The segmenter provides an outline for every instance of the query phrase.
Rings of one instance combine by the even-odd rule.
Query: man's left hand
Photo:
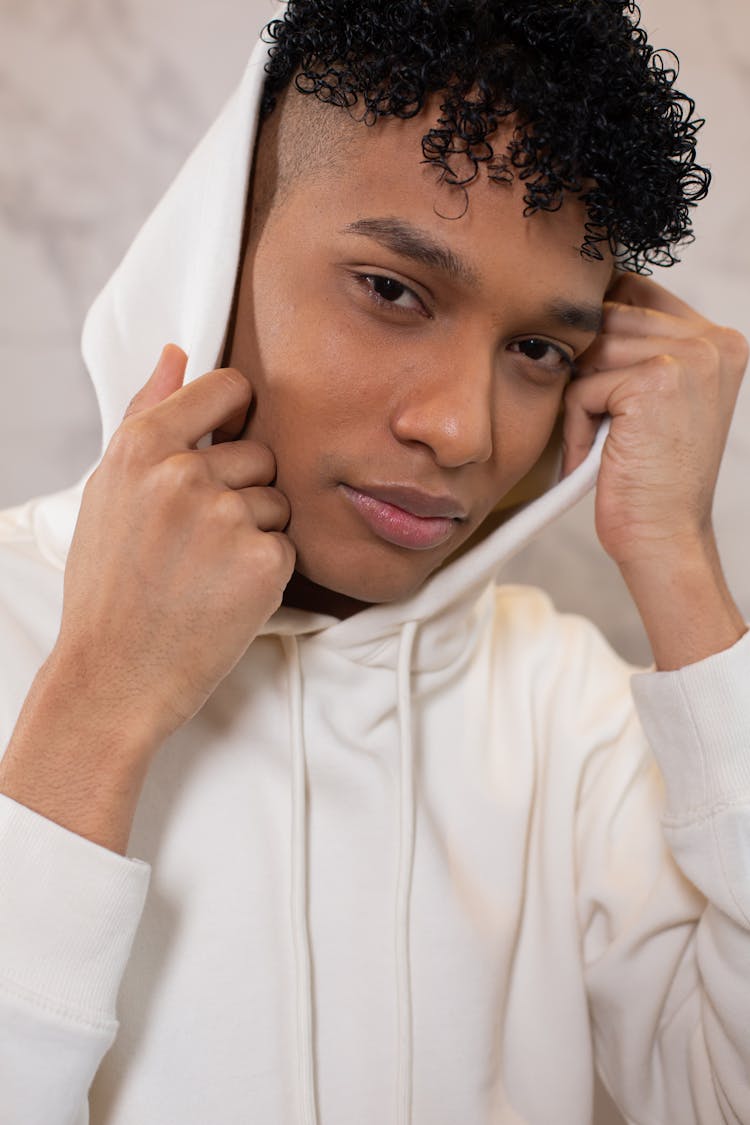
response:
[[[631,274],[622,276],[607,293],[603,331],[578,362],[579,375],[567,388],[565,402],[563,475],[567,475],[586,456],[602,415],[609,412],[613,421],[603,448],[596,495],[596,531],[605,550],[617,563],[644,623],[658,670],[672,670],[703,659],[733,645],[748,629],[723,577],[712,525],[712,504],[720,464],[748,355],[748,343],[739,332],[714,324],[653,281]]]
[[[716,325],[652,280],[633,274],[621,275],[606,295],[603,331],[577,362],[578,374],[566,390],[563,475],[567,475],[587,455],[602,414],[609,413],[613,420],[603,451],[596,496],[596,531],[605,551],[621,566],[684,557],[684,552],[712,538],[711,511],[717,476],[748,355],[748,343],[738,331]]]

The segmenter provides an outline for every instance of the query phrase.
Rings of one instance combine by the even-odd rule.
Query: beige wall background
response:
[[[84,313],[145,218],[238,79],[256,33],[274,12],[268,0],[0,0],[0,372],[0,508],[70,484],[97,458],[100,439],[97,406],[78,350]],[[644,23],[656,45],[676,50],[682,62],[680,86],[692,95],[707,120],[700,155],[715,173],[714,191],[696,214],[696,243],[685,250],[682,264],[656,277],[711,317],[750,333],[750,224],[747,211],[750,168],[750,4],[740,0],[643,0]],[[591,497],[510,563],[507,578],[546,587],[560,608],[582,612],[597,622],[616,648],[634,662],[649,663],[650,655],[640,622],[617,570],[598,546],[594,529]],[[715,520],[727,577],[743,612],[750,620],[750,376],[741,396],[718,487]],[[611,1125],[619,1119],[601,1098],[596,1125]]]

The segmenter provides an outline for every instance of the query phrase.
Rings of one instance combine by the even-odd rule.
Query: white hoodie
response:
[[[591,1118],[594,1068],[629,1119],[643,1125],[750,1121],[750,633],[729,650],[676,672],[632,672],[584,619],[559,614],[538,589],[495,585],[505,560],[593,486],[607,426],[584,465],[436,574],[408,601],[369,608],[346,620],[281,608],[200,713],[166,742],[147,778],[125,858],[83,839],[6,797],[0,797],[0,1123],[7,1125],[518,1125],[585,1125]],[[140,233],[88,315],[82,345],[102,410],[103,449],[167,339],[189,352],[188,380],[219,364],[232,300],[267,45],[259,40],[239,87]],[[60,620],[64,568],[84,481],[0,514],[0,746],[7,742],[32,679],[55,643]]]

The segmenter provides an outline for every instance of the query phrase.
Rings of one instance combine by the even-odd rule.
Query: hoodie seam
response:
[[[118,1021],[114,1019],[102,1019],[81,1011],[77,1011],[61,1001],[56,1001],[20,983],[4,972],[0,977],[0,995],[4,993],[25,1004],[31,1004],[51,1015],[92,1031],[109,1033],[118,1028]]]

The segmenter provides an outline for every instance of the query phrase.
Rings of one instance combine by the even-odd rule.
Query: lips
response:
[[[357,489],[341,483],[342,493],[358,512],[364,521],[379,538],[395,545],[417,550],[430,549],[447,540],[454,532],[466,514],[454,498],[446,496],[433,496],[405,486],[392,486]]]
[[[365,486],[354,490],[417,516],[426,518],[465,519],[467,514],[458,502],[450,495],[431,495],[409,486],[395,485],[386,486]]]

